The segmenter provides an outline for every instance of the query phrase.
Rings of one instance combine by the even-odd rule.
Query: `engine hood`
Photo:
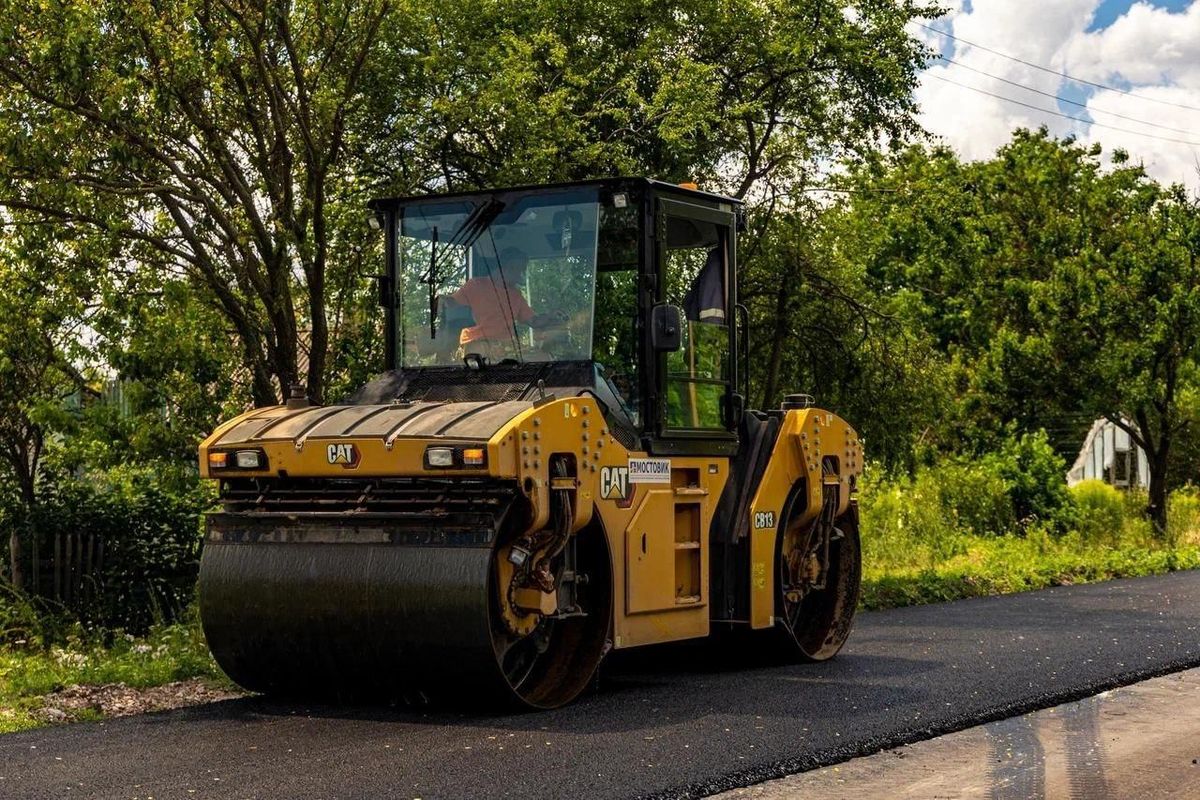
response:
[[[220,470],[220,476],[259,476],[288,474],[292,476],[407,475],[427,474],[424,462],[425,449],[432,445],[486,445],[488,449],[487,472],[494,475],[511,473],[511,460],[493,439],[509,422],[535,408],[531,401],[409,402],[382,404],[312,406],[297,409],[280,406],[254,410],[223,425],[200,446],[202,476],[218,477],[209,470],[208,455],[211,451],[257,450],[266,458],[266,466],[258,470],[241,470],[231,465]]]
[[[206,443],[210,446],[252,446],[268,442],[286,441],[302,445],[306,440],[331,438],[382,439],[386,442],[404,438],[446,437],[458,440],[487,440],[512,418],[533,405],[527,401],[503,402],[417,402],[406,404],[352,405],[321,406],[292,409],[282,406],[263,409],[240,418],[229,427],[219,431]]]

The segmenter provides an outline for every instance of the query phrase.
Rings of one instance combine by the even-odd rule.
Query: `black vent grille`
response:
[[[221,487],[221,501],[226,512],[311,513],[375,513],[426,518],[436,515],[469,514],[499,519],[511,505],[517,493],[516,485],[492,480],[450,480],[373,478],[353,479],[289,478],[285,479],[234,479],[223,481]]]

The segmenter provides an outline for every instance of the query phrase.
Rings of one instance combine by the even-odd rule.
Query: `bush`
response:
[[[1009,486],[1002,475],[987,462],[975,463],[951,461],[923,471],[918,477],[918,482],[928,482],[936,486],[938,501],[944,515],[959,532],[974,535],[998,536],[1013,531],[1017,525],[1017,517],[1010,497]]]
[[[1092,479],[1081,482],[1070,489],[1076,508],[1076,529],[1084,541],[1091,543],[1107,542],[1114,543],[1120,541],[1126,522],[1126,500],[1119,490],[1099,480]]]
[[[1044,430],[1032,433],[1006,437],[998,452],[987,455],[980,461],[1008,484],[1008,493],[1016,519],[1022,530],[1036,523],[1056,533],[1064,532],[1073,526],[1075,513],[1071,495],[1065,481],[1067,463],[1052,449]]]
[[[1173,546],[1177,544],[1200,544],[1200,488],[1189,484],[1171,493],[1168,502],[1168,513],[1167,534],[1169,543]]]
[[[41,645],[47,638],[46,622],[50,615],[45,608],[40,606],[37,600],[22,592],[17,591],[9,582],[0,579],[0,644],[14,644]]]
[[[963,552],[963,538],[954,516],[946,511],[938,482],[923,471],[915,478],[867,475],[860,493],[860,512],[862,519],[864,558],[867,562],[934,565]]]
[[[39,502],[27,523],[36,534],[41,559],[47,563],[53,558],[55,538],[61,534],[90,534],[103,542],[102,560],[87,591],[70,600],[70,611],[86,624],[142,632],[158,621],[171,620],[188,606],[194,591],[201,541],[200,514],[212,503],[211,488],[201,483],[194,470],[175,466],[125,466],[60,479],[43,487]]]

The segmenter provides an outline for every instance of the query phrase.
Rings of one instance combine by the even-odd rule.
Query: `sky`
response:
[[[911,32],[949,60],[934,60],[922,74],[916,97],[920,105],[922,126],[968,159],[991,157],[1017,127],[1037,128],[1045,124],[1054,134],[1102,144],[1107,157],[1116,147],[1125,150],[1155,178],[1166,183],[1180,182],[1200,191],[1200,0],[949,0],[950,14],[928,24],[940,33],[913,25]]]

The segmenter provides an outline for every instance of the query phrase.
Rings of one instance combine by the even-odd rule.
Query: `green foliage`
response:
[[[1191,483],[1173,492],[1168,506],[1167,543],[1172,546],[1184,542],[1200,542],[1200,489]]]
[[[965,164],[948,150],[914,147],[891,156],[864,159],[851,173],[852,194],[832,214],[825,229],[839,258],[864,265],[868,294],[879,293],[898,316],[933,338],[944,381],[930,384],[930,390],[950,390],[932,404],[947,410],[942,422],[920,435],[942,452],[984,452],[997,450],[1013,429],[1063,428],[1062,449],[1078,445],[1092,419],[1133,420],[1129,433],[1149,454],[1151,487],[1148,508],[1160,531],[1164,524],[1171,448],[1196,397],[1196,364],[1200,335],[1200,207],[1178,187],[1164,187],[1149,179],[1141,168],[1125,161],[1106,169],[1099,148],[1055,139],[1043,131],[1018,131],[993,159]],[[1030,512],[1042,517],[1058,500],[1026,493]]]
[[[1076,508],[1065,484],[1065,464],[1048,446],[1044,433],[1020,435],[1007,441],[999,451],[976,458],[949,458],[918,469],[914,475],[878,473],[871,469],[860,492],[865,563],[919,563],[932,569],[966,553],[969,541],[983,537],[1028,536],[1037,540],[1064,533],[1076,522]]]
[[[1049,445],[1045,430],[1005,438],[998,451],[984,457],[984,463],[1006,486],[1013,513],[1022,527],[1039,523],[1056,532],[1062,532],[1072,524],[1072,503],[1064,478],[1068,468],[1065,462]]]
[[[1018,530],[1021,518],[1014,496],[1013,487],[1002,469],[997,469],[995,461],[978,462],[955,460],[919,471],[917,483],[926,482],[935,485],[941,512],[948,520],[954,531],[976,536],[996,536]]]
[[[40,603],[28,594],[14,588],[10,582],[0,580],[0,647],[11,645],[40,645],[54,636],[50,623],[53,618],[44,603]]]
[[[1084,541],[1114,543],[1120,540],[1126,521],[1126,507],[1125,500],[1120,491],[1102,481],[1096,480],[1086,480],[1070,488],[1077,510],[1077,529]]]
[[[42,556],[48,560],[54,552],[56,537],[71,535],[92,536],[104,542],[98,580],[72,601],[70,611],[89,625],[142,632],[155,622],[174,618],[186,608],[193,596],[201,540],[200,513],[213,504],[212,487],[201,483],[194,471],[165,464],[150,466],[128,466],[92,471],[80,476],[65,476],[45,484],[38,502],[23,522],[30,527]]]
[[[853,17],[829,2],[674,0],[480,2],[476,0],[178,4],[165,14],[156,4],[18,1],[6,5],[0,29],[0,204],[46,242],[102,252],[96,288],[108,305],[170,283],[186,285],[235,337],[240,388],[258,404],[269,403],[299,377],[317,398],[346,388],[339,376],[364,371],[362,358],[379,356],[378,316],[372,317],[365,277],[378,271],[379,243],[368,238],[362,210],[368,196],[625,174],[702,180],[745,196],[760,185],[790,183],[824,161],[915,132],[913,89],[927,49],[905,31],[910,20],[938,13],[934,6],[914,1],[857,3]],[[170,371],[143,348],[132,344],[130,368]],[[126,331],[138,330],[141,314],[129,308]],[[166,355],[187,343],[176,336]]]
[[[752,399],[763,408],[777,407],[784,394],[801,391],[813,394],[822,407],[833,408],[853,422],[868,445],[872,457],[891,467],[912,468],[916,446],[941,426],[952,391],[932,338],[899,302],[871,283],[864,260],[846,246],[865,219],[844,226],[845,219],[810,200],[789,200],[788,210],[751,212],[749,243],[741,248],[742,268],[740,298],[750,309]]]
[[[949,601],[968,598],[1029,591],[1051,587],[1149,575],[1200,568],[1200,547],[1193,545],[1176,549],[1132,544],[1116,548],[1083,547],[1081,543],[1064,540],[1050,548],[1040,547],[1025,538],[976,538],[967,543],[965,556],[953,562],[915,569],[869,568],[864,577],[861,607],[870,610]]]
[[[1176,492],[1172,498],[1174,528],[1170,543],[1158,539],[1142,513],[1145,496],[1119,491],[1098,481],[1086,481],[1070,489],[1073,529],[1060,533],[1044,525],[1019,525],[1006,487],[1000,492],[1013,527],[994,530],[967,527],[970,514],[960,515],[958,530],[944,521],[954,517],[954,507],[932,508],[937,503],[955,502],[964,495],[930,490],[935,478],[950,486],[949,476],[970,468],[968,464],[954,462],[921,470],[916,479],[872,480],[864,483],[860,497],[864,559],[864,608],[885,608],[1031,590],[1053,586],[1200,568],[1200,501],[1190,489]]]

